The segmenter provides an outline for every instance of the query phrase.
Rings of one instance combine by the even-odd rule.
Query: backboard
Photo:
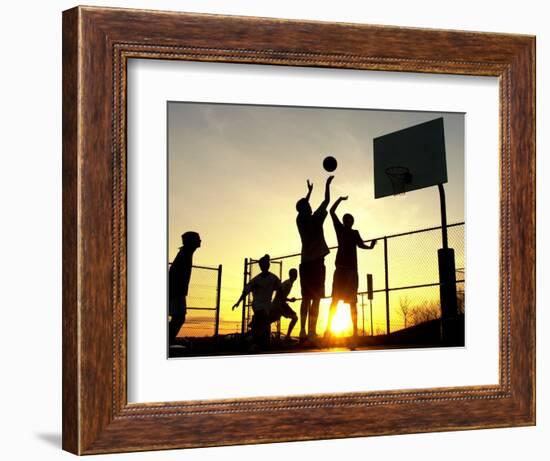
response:
[[[402,183],[404,189],[399,192],[407,192],[447,182],[446,153],[445,149],[444,128],[443,118],[439,118],[378,137],[373,139],[374,155],[374,194],[376,199],[396,194],[395,186],[392,182],[391,171],[406,171],[407,180]]]

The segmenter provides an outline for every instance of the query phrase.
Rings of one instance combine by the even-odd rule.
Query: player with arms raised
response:
[[[354,338],[357,338],[357,302],[358,280],[357,253],[357,247],[364,249],[371,249],[376,245],[376,240],[371,241],[370,245],[366,245],[357,230],[353,229],[354,219],[352,215],[348,213],[344,214],[342,223],[336,214],[336,210],[341,202],[349,198],[345,196],[337,199],[330,209],[330,212],[337,238],[338,243],[338,247],[335,264],[336,266],[333,278],[332,298],[325,338],[330,337],[332,321],[335,313],[337,304],[341,300],[350,305]]]
[[[307,180],[308,194],[296,203],[297,216],[296,221],[302,244],[301,251],[301,261],[299,269],[302,298],[300,313],[300,322],[301,326],[300,337],[302,341],[308,338],[313,340],[317,337],[316,328],[320,301],[324,296],[325,272],[324,258],[330,252],[325,240],[323,228],[324,221],[327,215],[327,207],[330,201],[330,185],[334,177],[330,175],[327,179],[325,187],[325,198],[313,213],[309,201],[314,185]],[[308,326],[306,335],[306,321]]]

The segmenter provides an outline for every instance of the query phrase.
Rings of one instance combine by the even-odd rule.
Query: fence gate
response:
[[[193,265],[189,286],[187,298],[187,311],[186,320],[178,336],[191,338],[194,337],[217,337],[219,332],[220,312],[220,302],[222,271],[222,264],[216,267],[208,266]]]

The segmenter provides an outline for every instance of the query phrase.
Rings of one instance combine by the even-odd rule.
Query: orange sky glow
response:
[[[440,225],[438,191],[433,187],[408,193],[404,196],[374,199],[372,156],[372,138],[442,116],[444,120],[449,181],[446,185],[448,223],[464,222],[464,115],[418,112],[187,103],[171,102],[168,106],[168,258],[172,260],[181,244],[180,237],[184,231],[199,231],[203,244],[196,252],[194,264],[223,267],[220,330],[222,334],[240,331],[241,310],[230,310],[243,288],[243,263],[245,258],[257,259],[267,252],[273,257],[299,253],[300,241],[295,222],[295,202],[305,195],[307,178],[315,184],[310,202],[314,208],[321,202],[327,173],[322,169],[322,159],[331,154],[339,161],[333,184],[331,201],[342,195],[350,196],[338,209],[338,214],[351,213],[355,218],[355,227],[364,239],[378,238],[417,229]],[[388,239],[389,281],[391,287],[416,285],[437,282],[437,249],[441,246],[440,232],[432,232]],[[438,287],[427,287],[390,292],[390,321],[392,330],[404,328],[401,304],[423,305],[438,300]],[[375,291],[384,288],[384,268],[383,245],[381,240],[373,250],[358,250],[359,292],[366,290],[366,273],[373,274]],[[212,303],[216,283],[211,273],[203,271],[192,274],[188,306]],[[385,293],[376,292],[373,301],[373,333],[384,331],[386,326]],[[457,269],[464,269],[464,226],[449,229],[450,244],[455,248]],[[352,331],[348,305],[340,305],[333,326],[334,334],[347,335]],[[291,257],[272,264],[271,271],[285,279],[290,268],[299,266],[299,257]],[[370,304],[364,295],[358,299],[360,332],[364,321],[366,333],[370,334]],[[200,330],[207,316],[202,313],[188,313],[188,320],[183,329]],[[335,251],[326,258],[326,294],[330,296]],[[330,298],[322,301],[318,325],[319,334],[324,331]],[[325,238],[330,247],[337,243],[330,217],[324,224]],[[299,280],[294,285],[291,296],[300,297]],[[299,301],[292,308],[299,313]]]

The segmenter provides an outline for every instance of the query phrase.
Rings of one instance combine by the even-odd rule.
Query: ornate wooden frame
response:
[[[535,37],[527,36],[330,23],[85,7],[79,7],[63,12],[63,449],[83,454],[284,441],[527,425],[535,424]],[[500,221],[500,380],[499,385],[401,391],[143,404],[126,403],[126,265],[125,213],[126,65],[129,58],[208,61],[472,75],[498,76],[500,83]]]

